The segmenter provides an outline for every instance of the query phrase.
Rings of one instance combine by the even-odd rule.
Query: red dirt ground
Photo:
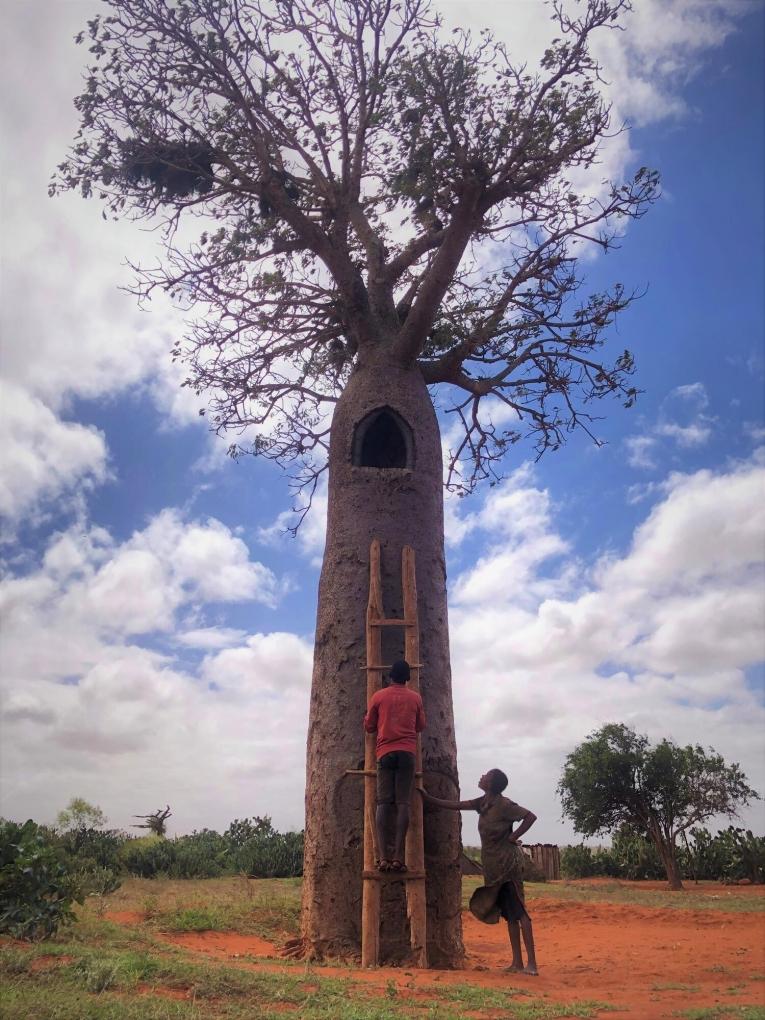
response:
[[[539,977],[503,973],[510,956],[505,925],[483,926],[469,914],[463,915],[467,965],[462,971],[421,971],[387,968],[366,971],[327,967],[316,968],[314,972],[348,977],[383,990],[390,980],[412,991],[441,983],[469,983],[483,986],[522,989],[529,994],[561,1002],[593,999],[617,1008],[607,1015],[615,1020],[660,1020],[692,1007],[765,1005],[765,919],[762,914],[666,909],[639,906],[535,899],[531,902],[540,971]],[[277,957],[277,947],[257,937],[217,932],[163,934],[162,938],[191,952],[227,960],[249,968],[277,970],[282,966],[275,958],[257,962],[241,959],[248,956]],[[114,913],[106,916],[123,923],[135,923],[141,916]],[[702,890],[722,899],[727,895],[725,887],[713,886]],[[765,887],[751,887],[746,895],[765,896]],[[640,883],[640,888],[667,888],[658,883]]]

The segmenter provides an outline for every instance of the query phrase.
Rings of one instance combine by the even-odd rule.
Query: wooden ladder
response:
[[[381,882],[386,881],[405,881],[407,911],[410,927],[411,966],[427,968],[426,917],[426,891],[425,884],[422,799],[413,788],[406,845],[407,873],[379,872],[374,865],[381,855],[376,846],[375,812],[376,808],[376,734],[365,734],[364,793],[363,893],[362,902],[362,967],[379,965]],[[382,684],[382,673],[391,666],[382,664],[382,627],[400,627],[405,631],[404,656],[411,668],[410,689],[419,692],[420,665],[419,658],[419,633],[414,549],[405,545],[402,550],[403,619],[385,618],[382,603],[380,544],[376,538],[370,546],[370,575],[366,627],[366,652],[367,704]],[[422,787],[422,764],[421,741],[418,734],[416,751],[415,786]]]

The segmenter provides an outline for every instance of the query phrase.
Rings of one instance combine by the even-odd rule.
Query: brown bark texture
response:
[[[359,953],[361,916],[363,821],[363,781],[345,770],[363,768],[364,742],[362,723],[366,707],[365,622],[369,582],[369,548],[373,537],[381,542],[383,602],[386,617],[402,618],[401,551],[406,543],[415,549],[420,633],[421,687],[428,727],[421,737],[425,786],[436,795],[453,799],[458,790],[450,669],[443,528],[442,452],[436,415],[419,369],[372,361],[354,372],[335,409],[330,442],[327,536],[319,590],[307,755],[306,820],[302,924],[302,952],[316,958]],[[463,960],[460,912],[461,893],[459,813],[441,811],[425,815],[425,863],[427,879],[428,960],[431,966],[459,967]],[[408,468],[382,468],[353,465],[354,432],[370,411],[391,408],[411,428],[413,444]],[[405,961],[410,948],[403,883],[383,883],[380,962]],[[403,630],[385,627],[382,660],[388,664],[403,656]]]

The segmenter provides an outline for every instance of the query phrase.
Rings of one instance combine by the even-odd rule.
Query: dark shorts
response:
[[[400,751],[394,751],[380,757],[377,762],[377,804],[409,804],[415,768],[415,756],[412,752]]]
[[[500,911],[501,916],[508,921],[519,921],[526,913],[524,904],[513,882],[505,882],[501,887],[496,901]]]

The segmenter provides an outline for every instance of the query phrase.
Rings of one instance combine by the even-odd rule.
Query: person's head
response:
[[[397,660],[391,667],[389,675],[390,679],[393,683],[402,685],[407,683],[410,678],[410,665],[404,660]]]
[[[482,775],[479,781],[479,788],[489,793],[496,794],[502,793],[506,788],[508,784],[508,778],[504,772],[495,768]]]

